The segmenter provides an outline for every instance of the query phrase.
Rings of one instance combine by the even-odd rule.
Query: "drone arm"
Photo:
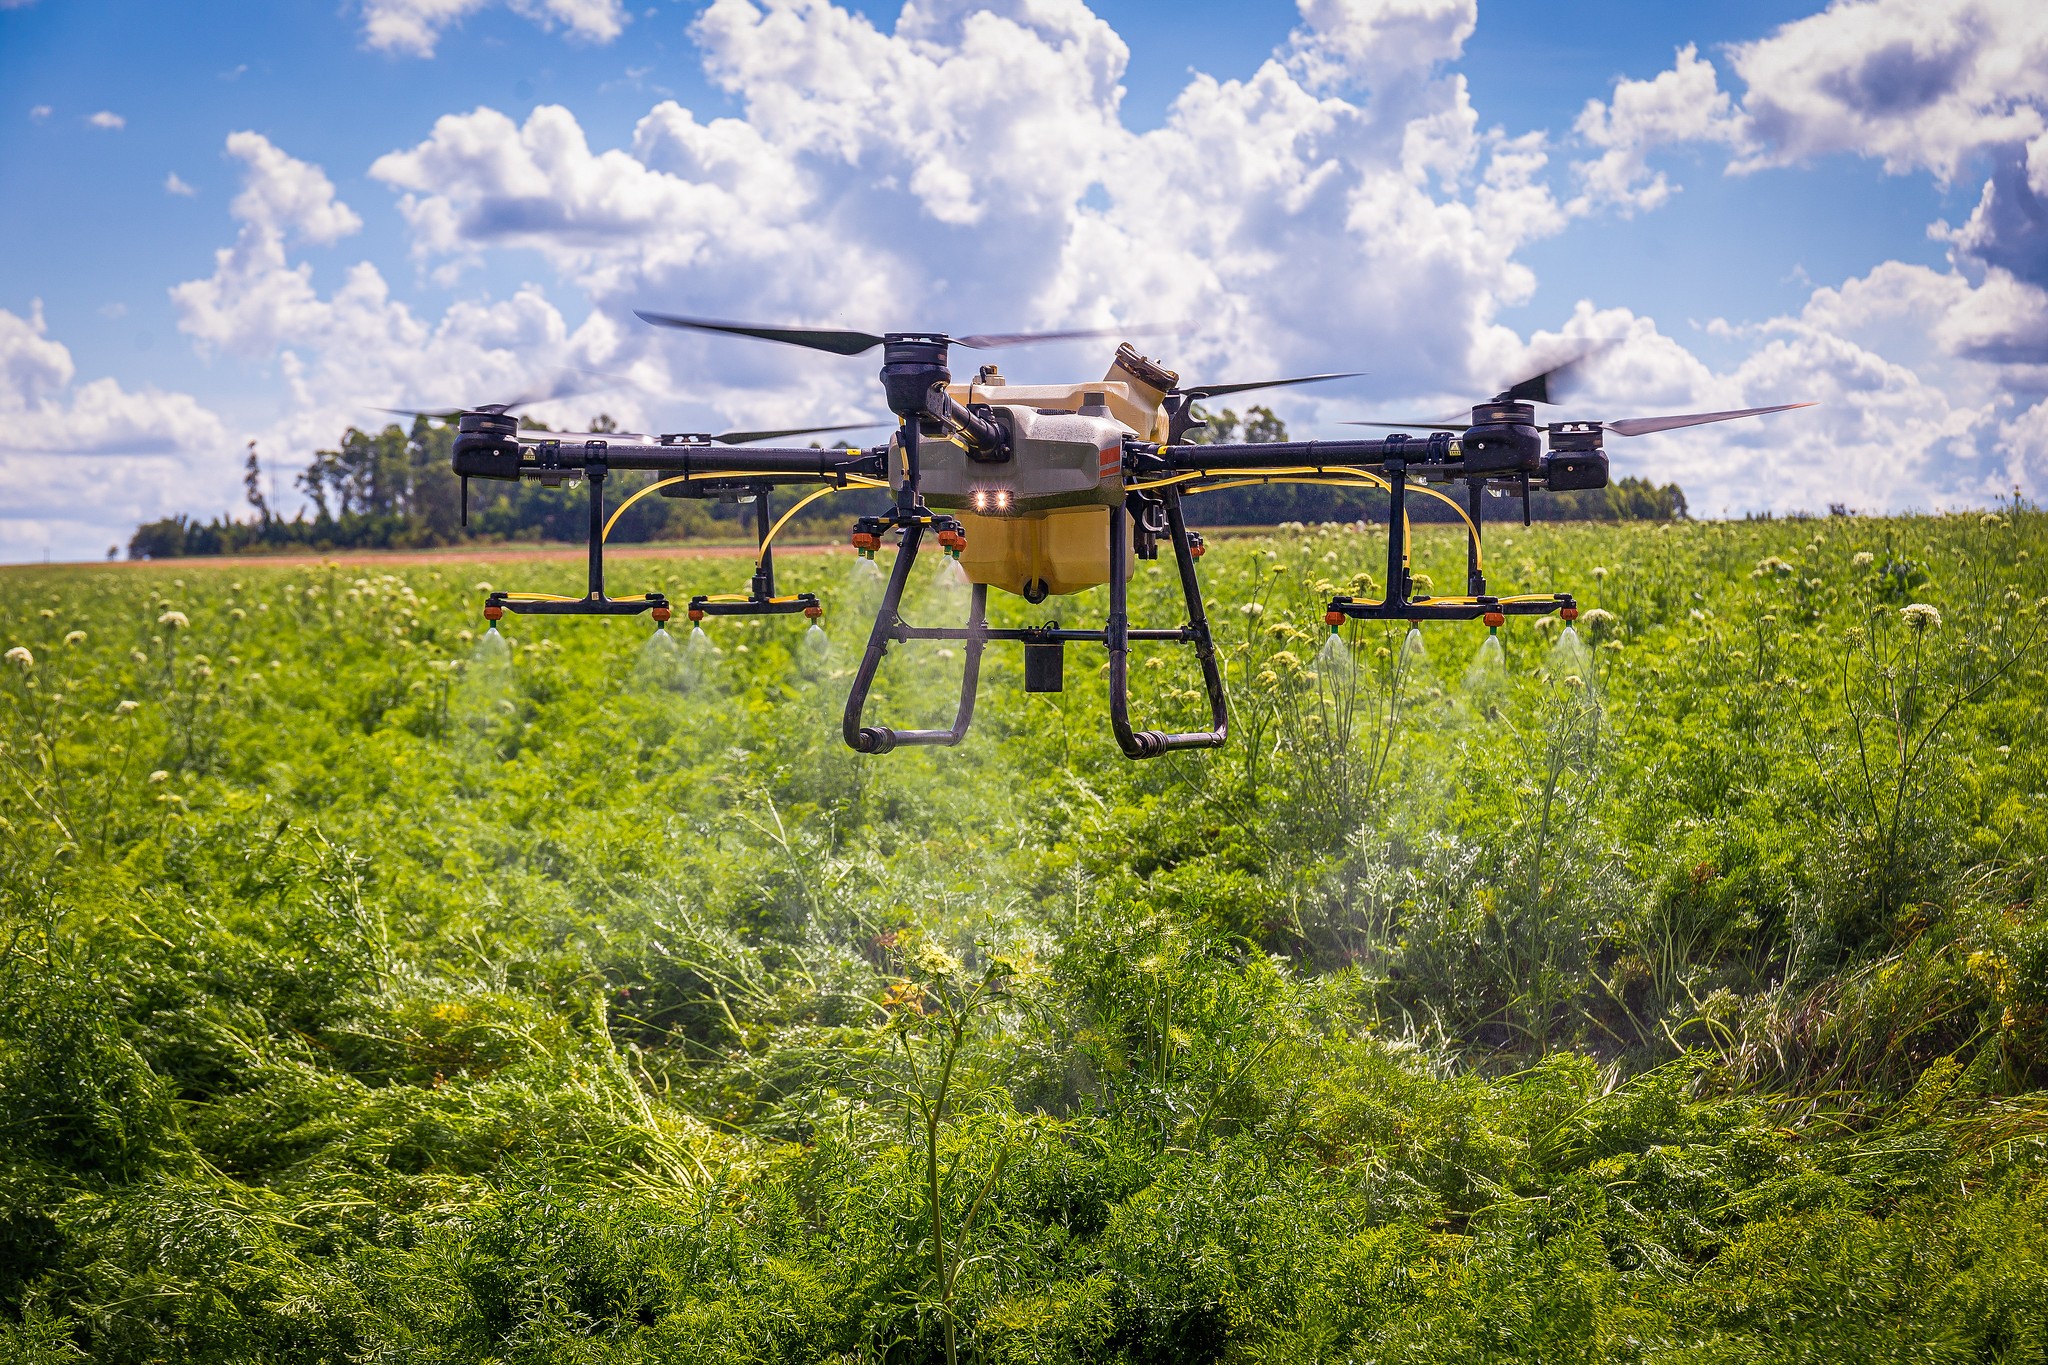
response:
[[[555,441],[522,433],[517,443],[483,437],[459,436],[453,454],[455,473],[501,478],[581,477],[584,469],[602,464],[613,470],[649,471],[692,478],[728,474],[771,478],[788,482],[835,481],[851,476],[885,478],[885,447],[868,450],[756,447],[740,449],[714,446],[702,441],[644,440]]]
[[[1338,470],[1363,466],[1378,467],[1391,460],[1419,463],[1430,461],[1447,463],[1453,458],[1449,439],[1396,438],[1387,439],[1219,444],[1160,445],[1138,441],[1127,442],[1127,451],[1135,455],[1141,470],[1202,476],[1265,470],[1323,469]]]

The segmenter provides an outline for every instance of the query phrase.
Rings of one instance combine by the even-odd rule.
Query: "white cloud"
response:
[[[1741,140],[1743,126],[1732,110],[1730,97],[1719,89],[1714,66],[1698,57],[1696,47],[1688,44],[1677,51],[1673,67],[1648,81],[1617,80],[1610,101],[1588,100],[1573,128],[1583,142],[1603,150],[1598,159],[1575,163],[1572,169],[1583,191],[1569,206],[1573,213],[1585,213],[1604,205],[1616,206],[1625,214],[1659,207],[1673,192],[1665,173],[1648,169],[1647,154],[1662,145],[1700,141],[1733,144]]]
[[[163,187],[166,193],[174,196],[185,197],[191,197],[196,196],[197,192],[195,188],[184,181],[175,171],[168,173]]]
[[[221,420],[188,395],[149,388],[131,392],[110,377],[74,385],[76,369],[68,348],[48,336],[39,302],[26,318],[0,308],[0,510],[0,559],[96,556],[110,543],[123,543],[136,523],[174,511],[209,505],[209,494],[226,501],[234,482],[230,460],[214,471],[206,459],[228,448]]]
[[[102,110],[91,115],[85,120],[90,126],[105,130],[122,130],[127,123],[124,117],[110,111]]]
[[[1840,0],[1821,13],[1783,26],[1767,37],[1732,49],[1733,66],[1749,87],[1743,102],[1752,149],[1746,165],[1783,164],[1840,151],[1876,157],[1891,171],[1929,170],[1945,182],[1956,176],[1969,156],[1984,149],[2026,143],[2047,129],[2042,107],[2048,99],[2048,7],[2000,0]]]
[[[569,110],[543,107],[521,125],[490,109],[442,119],[425,142],[381,159],[371,173],[398,188],[422,259],[456,264],[499,246],[536,249],[618,320],[627,356],[689,355],[696,390],[755,404],[778,401],[793,375],[861,397],[867,374],[746,345],[654,336],[627,315],[631,306],[873,327],[936,325],[960,328],[1187,320],[1173,355],[1205,373],[1373,360],[1380,384],[1463,373],[1473,325],[1534,286],[1515,248],[1563,221],[1540,176],[1548,158],[1541,137],[1481,136],[1461,78],[1414,79],[1409,57],[1453,55],[1469,28],[1469,5],[1331,6],[1277,58],[1242,82],[1195,77],[1157,131],[1132,133],[1118,113],[1127,49],[1111,29],[1074,0],[911,8],[892,34],[822,0],[715,0],[695,28],[710,73],[743,107],[745,118],[704,122],[671,101],[649,112],[628,147],[594,152]],[[1366,68],[1383,58],[1409,75],[1402,100],[1353,102],[1310,84],[1301,53],[1314,42]]]
[[[1298,0],[1304,26],[1291,37],[1291,62],[1311,86],[1333,88],[1360,82],[1373,87],[1413,83],[1415,76],[1456,58],[1477,26],[1477,0]]]
[[[259,436],[264,448],[296,459],[333,440],[349,426],[385,420],[372,405],[438,407],[464,402],[502,401],[555,388],[566,367],[597,367],[614,349],[612,321],[598,314],[573,331],[538,287],[524,287],[504,302],[457,302],[436,321],[421,319],[392,293],[374,264],[359,261],[326,295],[316,289],[310,264],[292,259],[289,244],[294,236],[318,242],[355,229],[360,220],[332,197],[332,186],[318,167],[296,160],[253,134],[235,134],[229,145],[245,163],[244,186],[230,210],[243,223],[233,246],[217,251],[212,275],[178,284],[170,291],[181,329],[205,350],[230,352],[250,363],[276,367],[288,399],[284,413]],[[538,406],[535,411],[558,425],[590,416],[587,406]]]
[[[333,185],[320,167],[289,156],[258,133],[243,131],[230,134],[226,141],[227,152],[245,164],[244,188],[231,205],[232,214],[257,230],[281,237],[289,233],[320,244],[330,244],[361,229],[362,221],[347,205],[336,198]]]
[[[471,14],[489,7],[494,0],[363,0],[363,34],[366,44],[373,49],[420,57],[432,57],[442,34]],[[598,43],[609,42],[621,33],[629,17],[621,0],[507,0],[510,10],[551,30],[559,25],[572,39]]]
[[[40,123],[48,119],[53,112],[52,106],[45,104],[40,104],[30,107],[29,114],[31,121]]]

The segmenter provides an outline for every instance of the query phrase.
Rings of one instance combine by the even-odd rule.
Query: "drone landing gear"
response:
[[[629,598],[609,598],[605,592],[603,549],[605,510],[603,487],[608,467],[601,460],[587,463],[583,472],[589,487],[590,524],[587,591],[584,597],[565,597],[495,591],[488,596],[484,610],[484,617],[495,624],[507,611],[522,615],[633,615],[652,611],[656,622],[666,622],[671,614],[667,597],[656,591]]]
[[[965,629],[912,627],[900,618],[900,601],[927,524],[939,526],[943,544],[951,519],[912,514],[891,520],[902,529],[901,545],[868,645],[848,698],[842,728],[847,744],[860,753],[880,754],[902,745],[956,745],[963,739],[972,720],[982,650],[989,640],[1017,641],[1025,645],[1026,691],[1043,693],[1063,690],[1063,650],[1069,642],[1101,643],[1108,650],[1111,721],[1120,749],[1129,758],[1142,759],[1181,749],[1221,747],[1227,735],[1227,699],[1195,570],[1200,538],[1187,531],[1177,490],[1165,494],[1166,532],[1173,544],[1190,624],[1176,628],[1136,628],[1129,626],[1128,585],[1132,553],[1130,528],[1122,508],[1109,517],[1109,615],[1102,630],[1061,629],[1056,622],[1038,627],[990,629],[986,624],[986,585],[975,584]],[[902,731],[863,724],[864,707],[877,670],[890,643],[913,640],[964,641],[966,658],[959,704],[951,728]],[[1213,727],[1208,730],[1180,733],[1133,729],[1129,716],[1128,657],[1132,641],[1170,641],[1194,645],[1202,667]],[[865,519],[855,537],[864,553],[872,550],[886,526],[884,519]]]
[[[1468,543],[1468,595],[1463,597],[1411,597],[1413,581],[1408,565],[1407,525],[1404,513],[1406,472],[1404,463],[1390,460],[1384,466],[1390,490],[1387,591],[1381,600],[1361,599],[1346,595],[1332,597],[1324,618],[1334,630],[1346,620],[1468,621],[1478,619],[1494,630],[1510,615],[1542,616],[1557,611],[1568,621],[1576,617],[1577,605],[1571,594],[1521,595],[1503,598],[1486,594],[1480,567],[1477,533],[1479,524],[1481,481],[1470,481],[1472,536]]]

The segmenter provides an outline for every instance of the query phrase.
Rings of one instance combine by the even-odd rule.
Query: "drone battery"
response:
[[[1553,491],[1589,490],[1604,488],[1609,484],[1609,461],[1603,452],[1554,452],[1544,460],[1543,485]]]
[[[1025,666],[1025,689],[1027,693],[1059,693],[1063,691],[1063,665],[1064,643],[1059,640],[1048,643],[1026,643],[1023,650]]]

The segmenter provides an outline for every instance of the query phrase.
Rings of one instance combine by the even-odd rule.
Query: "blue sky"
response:
[[[145,517],[233,507],[248,439],[283,476],[379,404],[478,402],[587,368],[633,380],[546,411],[571,423],[601,408],[648,426],[856,416],[873,409],[871,368],[646,335],[633,306],[880,326],[1013,327],[1174,321],[1169,361],[1206,378],[1337,367],[1371,372],[1343,390],[1288,395],[1282,412],[1303,432],[1379,411],[1451,408],[1573,336],[1621,340],[1589,377],[1586,416],[1819,399],[1817,413],[1633,442],[1620,465],[1685,484],[1697,508],[1967,506],[2048,481],[2048,121],[2048,7],[1981,0],[1481,5],[1471,0],[1304,0],[1301,5],[1054,0],[833,6],[821,0],[363,0],[170,6],[119,0],[0,0],[0,329],[0,559],[97,556]],[[1101,365],[1078,346],[1015,359],[1033,372]]]

